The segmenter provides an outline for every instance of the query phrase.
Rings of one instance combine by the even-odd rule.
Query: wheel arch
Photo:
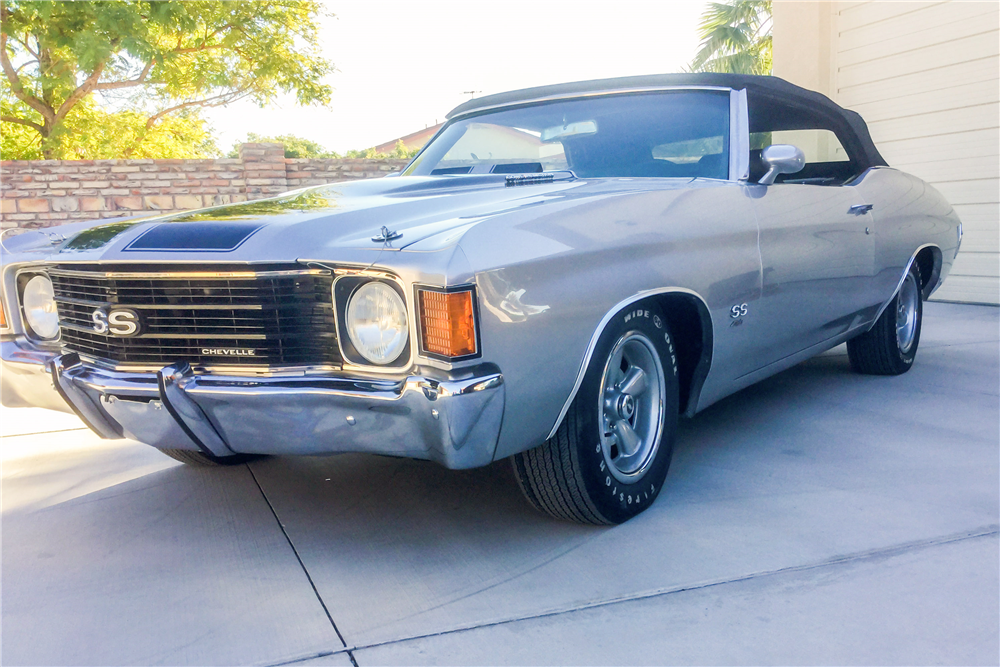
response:
[[[917,263],[921,276],[921,295],[925,301],[938,286],[940,282],[942,263],[943,258],[941,249],[936,244],[925,244],[920,246],[915,250],[906,264],[892,293],[884,302],[878,311],[869,330],[874,327],[879,318],[899,291],[913,264]]]
[[[580,388],[598,341],[612,319],[625,309],[647,301],[658,306],[666,316],[676,350],[680,385],[680,413],[692,417],[696,409],[702,386],[711,366],[714,347],[712,319],[707,303],[700,295],[689,289],[678,287],[666,287],[641,292],[621,301],[606,313],[593,333],[582,361],[572,390],[565,402],[547,438],[554,437]]]
[[[934,245],[926,245],[918,250],[911,261],[915,261],[920,269],[921,279],[921,291],[922,297],[925,301],[936,289],[940,282],[943,255],[941,249]]]

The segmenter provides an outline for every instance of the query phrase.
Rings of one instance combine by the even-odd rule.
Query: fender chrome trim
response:
[[[889,297],[878,310],[871,324],[865,331],[870,331],[894,298],[896,297],[918,254],[926,248],[930,247],[937,248],[940,253],[940,249],[936,244],[931,243],[920,246],[913,252],[902,273],[895,288]],[[931,286],[931,280],[937,278],[940,273],[940,269],[936,265],[935,270],[930,277],[929,275],[927,284]],[[926,289],[921,287],[921,292],[922,298],[926,300],[930,293],[925,294]],[[931,289],[932,293],[937,285],[935,285]]]
[[[598,325],[588,345],[573,387],[546,439],[554,437],[580,388],[598,341],[611,319],[623,309],[636,302],[650,297],[673,293],[679,293],[694,296],[701,302],[709,316],[710,324],[713,328],[712,342],[714,347],[714,325],[711,321],[711,312],[705,299],[695,291],[685,288],[672,286],[641,291],[619,302],[608,311]],[[700,386],[707,377],[707,373],[696,373],[691,388],[691,397],[696,403],[700,390]]]

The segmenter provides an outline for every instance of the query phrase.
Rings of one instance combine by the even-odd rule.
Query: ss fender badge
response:
[[[743,317],[747,315],[748,309],[748,303],[743,303],[732,306],[730,313],[732,320],[729,328],[741,326],[744,322]]]
[[[226,356],[249,357],[255,356],[256,350],[252,348],[202,348],[201,353],[202,355],[211,356]]]
[[[141,329],[139,315],[135,310],[124,308],[112,308],[108,310],[98,308],[92,312],[93,329],[95,333],[105,335],[112,335],[116,337],[131,337],[140,333]]]

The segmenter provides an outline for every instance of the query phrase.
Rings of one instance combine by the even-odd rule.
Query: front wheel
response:
[[[601,335],[579,390],[555,436],[538,447],[512,457],[513,469],[521,490],[532,505],[553,517],[589,524],[620,524],[645,510],[658,495],[669,467],[677,423],[679,394],[675,352],[667,324],[657,308],[646,306],[618,314]]]
[[[881,315],[871,330],[847,342],[848,355],[852,369],[857,373],[880,375],[899,375],[909,370],[913,364],[919,343],[922,320],[921,274],[918,265],[914,262],[896,295]]]

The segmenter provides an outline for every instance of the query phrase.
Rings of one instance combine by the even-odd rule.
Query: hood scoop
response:
[[[156,225],[131,242],[123,251],[182,251],[187,252],[208,251],[223,252],[235,250],[251,236],[265,226],[258,221],[203,221],[177,224],[167,222]]]

